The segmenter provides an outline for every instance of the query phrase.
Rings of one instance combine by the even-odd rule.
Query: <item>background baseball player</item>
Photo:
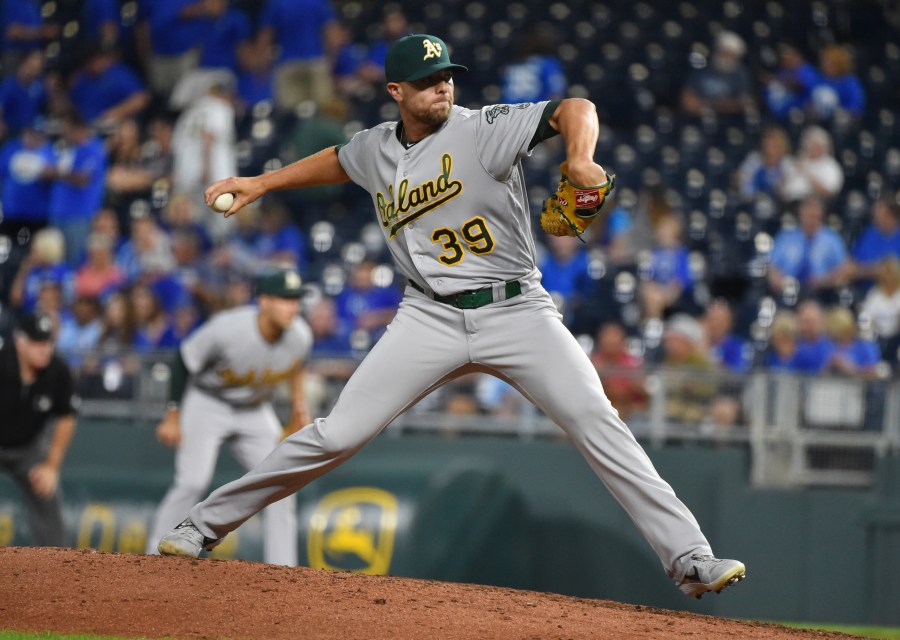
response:
[[[157,437],[165,445],[177,447],[174,482],[159,507],[146,552],[153,554],[162,535],[183,519],[185,512],[204,495],[212,478],[220,446],[227,442],[239,463],[249,470],[271,452],[281,437],[297,430],[310,420],[303,391],[304,363],[312,345],[312,335],[307,323],[297,316],[302,288],[300,276],[293,270],[268,274],[258,282],[256,306],[249,305],[219,313],[188,337],[181,345],[173,371],[167,414],[157,429]],[[297,546],[295,501],[291,495],[264,510],[264,560],[269,563],[296,566]],[[292,417],[283,430],[269,399],[280,382],[290,382],[292,396]]]
[[[33,543],[38,546],[65,546],[66,539],[59,487],[60,470],[75,430],[77,398],[75,394],[73,377],[68,364],[54,351],[53,320],[48,314],[38,312],[24,315],[17,321],[12,340],[6,342],[0,337],[0,450],[0,471],[10,474],[21,490],[27,506]]]
[[[475,111],[454,106],[453,72],[466,69],[451,62],[445,43],[431,35],[411,35],[394,42],[385,61],[387,89],[399,107],[401,121],[385,123],[356,134],[346,146],[324,150],[277,171],[251,178],[232,178],[212,184],[205,193],[208,204],[227,191],[237,194],[228,216],[269,191],[353,180],[371,194],[390,251],[409,284],[394,321],[351,377],[328,418],[320,418],[283,442],[266,460],[241,479],[221,487],[190,511],[189,518],[160,542],[161,553],[196,557],[264,506],[294,492],[350,457],[420,398],[447,381],[471,371],[485,371],[511,383],[563,428],[657,553],[667,574],[690,596],[721,589],[745,576],[742,562],[716,559],[695,518],[660,476],[604,394],[597,374],[540,283],[521,162],[540,141],[561,133],[568,161],[557,194],[547,202],[541,226],[554,233],[579,235],[598,210],[613,181],[593,159],[599,128],[595,105],[583,99],[490,106]]]

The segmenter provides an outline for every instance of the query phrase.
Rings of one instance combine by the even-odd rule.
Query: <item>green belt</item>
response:
[[[461,292],[453,295],[445,296],[429,293],[418,284],[410,280],[409,283],[413,288],[439,302],[461,309],[473,309],[478,308],[501,300],[494,300],[493,288],[489,287],[476,290]],[[505,299],[512,298],[521,294],[522,290],[520,281],[510,281],[505,283]]]

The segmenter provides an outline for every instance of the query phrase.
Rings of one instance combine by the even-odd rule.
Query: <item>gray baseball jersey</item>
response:
[[[430,136],[406,150],[397,140],[397,123],[391,122],[358,133],[339,152],[340,162],[352,180],[370,192],[391,252],[400,270],[410,279],[441,295],[480,288],[499,281],[521,280],[525,290],[539,283],[529,209],[520,160],[525,156],[547,103],[489,106],[477,111],[454,106],[440,134]]]
[[[253,306],[245,306],[219,313],[186,339],[181,346],[182,357],[191,376],[191,384],[202,391],[235,407],[251,407],[269,400],[278,383],[288,380],[309,354],[313,340],[311,330],[304,320],[297,318],[276,343],[268,343],[260,333],[257,322],[258,310]]]
[[[359,133],[337,153],[340,163],[350,178],[369,191],[397,266],[412,281],[392,323],[346,384],[331,413],[287,438],[261,463],[243,477],[218,489],[191,510],[190,519],[205,536],[218,539],[236,528],[264,506],[300,488],[354,454],[419,399],[450,380],[473,371],[485,372],[509,382],[563,429],[652,546],[668,575],[680,581],[691,568],[691,554],[712,554],[695,518],[659,474],[605,395],[595,368],[563,321],[548,293],[540,285],[521,163],[534,139],[541,139],[550,108],[543,104],[493,105],[476,111],[453,106],[447,121],[412,147],[400,143],[396,123],[385,123]]]

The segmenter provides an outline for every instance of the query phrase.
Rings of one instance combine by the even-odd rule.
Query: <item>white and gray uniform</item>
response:
[[[654,549],[669,576],[679,581],[689,569],[689,555],[713,553],[693,516],[658,473],[604,394],[597,372],[562,320],[547,292],[540,285],[521,161],[530,153],[529,144],[550,113],[543,114],[548,103],[490,106],[475,111],[454,106],[447,121],[435,132],[408,149],[398,140],[397,123],[385,123],[355,135],[339,152],[339,161],[352,180],[370,192],[390,250],[401,272],[411,281],[395,318],[346,385],[329,417],[317,419],[279,445],[273,454],[244,477],[217,490],[190,511],[191,520],[205,536],[218,539],[234,529],[262,507],[292,493],[349,458],[416,401],[450,379],[472,371],[488,372],[510,383],[563,428]],[[490,292],[486,305],[462,309],[452,304],[455,294],[485,288]],[[482,291],[459,306],[467,307],[486,294]]]
[[[181,355],[191,378],[180,411],[181,441],[176,453],[174,482],[159,507],[147,547],[147,553],[156,553],[157,541],[184,518],[184,514],[204,495],[212,478],[221,445],[227,442],[239,463],[248,470],[260,463],[277,446],[283,428],[269,401],[278,383],[288,381],[304,364],[312,345],[312,333],[307,323],[298,317],[274,344],[267,342],[260,333],[257,320],[258,312],[253,305],[220,312],[187,338],[181,345]],[[264,512],[264,560],[268,563],[297,566],[297,532],[295,502],[291,496],[268,507]]]

